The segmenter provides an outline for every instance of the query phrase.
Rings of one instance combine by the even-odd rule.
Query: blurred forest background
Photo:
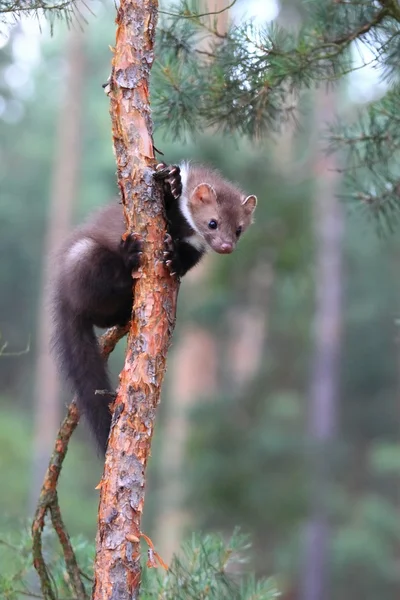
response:
[[[317,556],[321,534],[329,550],[329,586],[332,600],[398,598],[400,587],[400,355],[398,331],[400,238],[397,231],[383,239],[362,212],[341,202],[340,158],[321,152],[324,122],[336,114],[350,115],[382,90],[373,73],[363,72],[350,77],[334,91],[309,93],[300,113],[299,124],[256,144],[212,132],[175,143],[158,130],[154,141],[169,163],[188,158],[213,164],[259,199],[255,223],[231,257],[211,256],[182,282],[176,328],[155,434],[146,502],[145,529],[167,561],[185,535],[194,530],[231,532],[236,525],[252,536],[254,569],[261,574],[277,574],[289,599],[303,584],[310,539]],[[26,20],[0,35],[0,341],[8,344],[0,363],[0,532],[21,529],[33,510],[53,440],[70,395],[64,390],[57,401],[57,384],[46,348],[48,314],[43,298],[49,247],[90,211],[116,197],[115,163],[112,151],[108,100],[100,87],[109,75],[110,49],[115,36],[114,6],[93,1],[84,33],[57,23],[53,39],[46,24],[41,35],[36,20]],[[71,443],[60,485],[60,504],[70,534],[94,538],[98,497],[96,488],[103,467],[82,425]],[[290,1],[279,11],[275,2],[240,2],[231,16],[238,19],[244,10],[259,17],[290,19]],[[112,368],[116,381],[124,350],[124,341],[113,355]],[[325,507],[323,527],[315,529],[321,504]],[[29,344],[29,352],[13,356]]]

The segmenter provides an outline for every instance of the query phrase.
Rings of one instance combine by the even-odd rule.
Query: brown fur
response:
[[[187,198],[187,205],[189,209],[197,231],[214,251],[224,253],[223,246],[230,246],[233,251],[241,234],[252,224],[253,214],[257,201],[255,196],[246,196],[240,188],[226,180],[216,171],[203,167],[197,167],[189,171],[186,194]],[[216,229],[210,229],[209,224],[214,219],[218,225]],[[241,232],[238,237],[237,232],[240,227]]]
[[[101,450],[105,452],[111,420],[109,407],[110,397],[95,394],[96,390],[110,390],[111,386],[104,361],[100,355],[93,326],[105,327],[126,323],[130,317],[133,303],[132,272],[140,267],[140,243],[134,235],[121,238],[126,229],[121,206],[115,203],[99,211],[86,223],[74,231],[61,249],[55,261],[57,268],[52,287],[53,333],[53,343],[62,370],[77,395],[79,409],[88,422]],[[226,181],[216,172],[204,167],[189,167],[186,187],[178,201],[172,190],[181,189],[179,168],[175,168],[169,179],[170,190],[165,189],[165,204],[172,246],[167,263],[173,273],[182,276],[200,260],[208,246],[217,252],[226,253],[233,251],[239,237],[238,227],[245,231],[251,222],[256,200],[254,196],[246,197],[238,187]],[[208,223],[213,219],[218,222],[217,229],[211,230]],[[186,216],[182,209],[182,199],[186,202]]]

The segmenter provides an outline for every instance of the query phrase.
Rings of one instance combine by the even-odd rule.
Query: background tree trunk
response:
[[[339,367],[341,328],[342,264],[342,242],[344,223],[342,207],[337,195],[339,177],[336,168],[336,160],[333,154],[327,155],[318,143],[314,166],[314,174],[316,179],[314,224],[315,228],[315,254],[316,258],[315,273],[316,297],[314,325],[314,357],[310,387],[310,398],[308,424],[308,434],[313,455],[312,460],[311,518],[306,527],[304,561],[301,596],[302,600],[326,600],[329,596],[328,573],[328,558],[330,537],[325,498],[328,490],[330,471],[330,453],[336,429],[339,385]],[[321,90],[317,95],[316,110],[316,132],[318,139],[322,139],[322,130],[334,115],[336,97],[334,92],[325,93]]]
[[[231,332],[226,350],[226,386],[230,391],[232,395],[242,395],[255,376],[259,373],[265,354],[265,347],[268,337],[271,294],[274,278],[272,265],[265,258],[265,262],[259,261],[252,270],[249,276],[248,290],[245,303],[231,310],[227,320],[227,330]]]
[[[168,395],[167,412],[165,416],[162,437],[162,446],[159,465],[161,482],[159,497],[159,511],[156,519],[155,536],[164,560],[168,563],[181,543],[185,528],[190,522],[190,511],[184,507],[185,489],[184,479],[185,456],[191,427],[190,412],[198,401],[206,401],[217,392],[217,373],[218,357],[215,339],[209,330],[189,322],[185,326],[180,336],[179,343],[173,354],[170,370],[171,377]],[[191,285],[197,288],[204,282],[205,270],[201,269],[200,277]]]
[[[57,152],[50,195],[48,223],[44,251],[42,282],[42,293],[39,304],[37,343],[37,356],[35,382],[34,410],[35,422],[34,431],[30,509],[34,510],[42,481],[48,462],[55,435],[61,418],[60,387],[55,363],[50,354],[49,342],[50,332],[50,319],[49,308],[46,301],[46,290],[55,251],[70,229],[74,204],[77,195],[79,168],[81,160],[81,134],[85,62],[83,32],[77,26],[69,32],[66,43],[65,60],[66,76],[64,98],[59,114],[57,138]]]

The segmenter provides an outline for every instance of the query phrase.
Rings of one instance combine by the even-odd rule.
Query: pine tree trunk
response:
[[[326,600],[329,596],[328,569],[330,536],[326,505],[327,487],[330,481],[330,464],[329,459],[336,430],[339,381],[339,366],[341,333],[342,257],[343,216],[342,207],[338,198],[338,175],[334,156],[326,154],[318,143],[314,167],[316,182],[314,207],[315,247],[316,263],[315,268],[316,298],[314,324],[314,358],[311,379],[308,425],[308,432],[313,454],[311,462],[312,476],[311,518],[306,528],[301,600]],[[323,128],[333,118],[335,107],[335,94],[321,91],[317,94],[316,119],[316,133],[321,140]]]
[[[49,339],[50,315],[45,295],[53,254],[70,229],[74,203],[77,193],[81,148],[81,137],[84,73],[85,65],[83,33],[77,26],[68,34],[65,59],[67,70],[67,76],[64,101],[59,114],[57,141],[57,156],[54,168],[44,253],[42,284],[42,294],[39,304],[37,355],[35,385],[35,419],[33,461],[33,475],[31,489],[30,507],[34,509],[57,429],[61,419],[60,387],[55,364],[49,350]]]
[[[163,264],[164,238],[166,229],[161,190],[152,177],[154,165],[152,130],[149,107],[149,72],[154,59],[154,41],[158,7],[158,0],[121,0],[116,18],[117,30],[111,81],[111,111],[114,149],[116,154],[119,187],[129,231],[138,233],[143,239],[142,267],[135,285],[135,300],[124,368],[120,376],[120,386],[113,410],[113,418],[103,476],[100,485],[100,498],[93,595],[94,600],[127,599],[138,599],[141,575],[140,556],[141,520],[144,504],[145,474],[161,387],[166,365],[166,355],[174,327],[178,282],[170,276]]]

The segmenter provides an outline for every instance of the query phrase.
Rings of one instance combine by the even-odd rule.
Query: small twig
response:
[[[44,597],[42,595],[31,592],[32,591],[15,590],[15,593],[19,595],[27,596],[30,598],[37,598],[43,600]],[[56,600],[80,600],[77,598],[66,598],[60,597]]]
[[[49,464],[42,487],[32,527],[33,550],[33,564],[38,573],[40,580],[42,592],[45,600],[56,600],[57,596],[50,579],[43,555],[42,548],[42,534],[45,523],[45,518],[48,511],[57,504],[57,494],[56,489],[63,462],[67,451],[69,440],[79,421],[79,412],[74,400],[68,407],[68,413],[61,425],[56,441],[52,456]],[[65,532],[65,536],[69,535]]]
[[[3,545],[16,552],[20,552],[20,548],[17,547],[6,541],[7,540],[0,539],[0,545]]]
[[[80,572],[71,542],[62,519],[61,512],[58,503],[57,493],[55,492],[54,502],[50,505],[50,511],[52,523],[62,547],[67,570],[73,590],[79,600],[85,600],[87,597],[83,583],[81,579]]]
[[[0,13],[27,13],[31,11],[36,11],[40,10],[47,11],[61,11],[65,9],[69,9],[72,10],[73,0],[67,0],[58,4],[51,4],[47,5],[41,1],[31,3],[25,6],[20,6],[19,3],[11,3],[0,8]]]
[[[15,593],[18,595],[28,596],[31,598],[37,598],[42,600],[43,598],[43,596],[38,594],[36,594],[30,591],[16,590],[15,589]]]
[[[28,341],[26,347],[24,350],[17,351],[5,352],[8,346],[8,342],[7,341],[3,343],[0,347],[0,356],[7,357],[18,357],[29,352],[30,350],[30,338],[29,336]],[[1,332],[0,334],[0,340],[1,338]]]
[[[32,540],[33,564],[39,576],[43,598],[47,600],[57,600],[57,595],[48,573],[42,550],[42,533],[44,528],[46,513],[50,512],[53,525],[60,541],[62,547],[68,575],[77,600],[87,600],[79,569],[69,536],[63,523],[57,497],[57,486],[63,462],[67,452],[69,441],[79,422],[79,412],[75,399],[69,405],[67,414],[62,423],[57,435],[54,448],[44,480],[40,494],[34,519],[32,525]],[[99,340],[102,356],[106,359],[112,351],[119,340],[127,333],[129,325],[122,327],[114,327],[107,331]]]
[[[217,11],[212,11],[198,14],[193,12],[193,13],[188,12],[188,14],[172,13],[167,11],[159,10],[159,14],[164,14],[175,18],[196,19],[203,17],[222,14],[230,9],[235,5],[237,0],[233,0],[230,4],[223,8]]]
[[[86,573],[80,569],[79,571],[81,576],[82,577],[92,584],[94,580],[93,577],[91,577]]]

